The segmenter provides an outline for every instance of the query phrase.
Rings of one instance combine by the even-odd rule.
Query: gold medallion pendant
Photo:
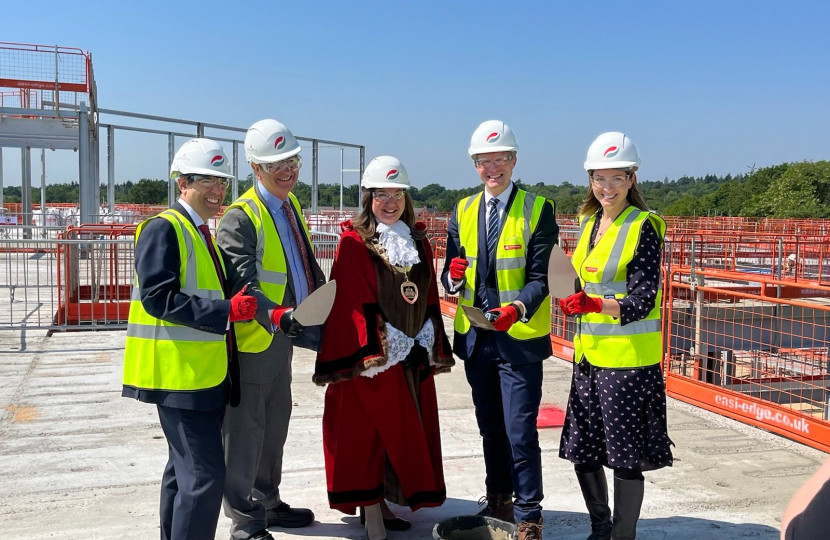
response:
[[[402,296],[407,303],[413,304],[417,301],[419,294],[418,288],[416,284],[412,282],[407,279],[401,285],[401,292]]]

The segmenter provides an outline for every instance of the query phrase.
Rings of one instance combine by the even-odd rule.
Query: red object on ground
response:
[[[537,420],[537,427],[541,428],[562,427],[564,424],[565,412],[551,405],[541,404]]]

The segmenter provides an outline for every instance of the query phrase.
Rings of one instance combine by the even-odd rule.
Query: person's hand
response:
[[[451,280],[454,282],[458,282],[464,279],[465,272],[469,264],[465,256],[465,248],[462,246],[458,257],[453,258],[450,263],[449,271]]]
[[[247,294],[248,286],[247,283],[238,293],[231,298],[231,305],[229,318],[230,322],[247,321],[253,319],[257,309],[257,301],[256,297]]]
[[[600,313],[602,310],[602,299],[588,296],[583,290],[564,299],[559,300],[560,310],[567,316],[590,313]]]
[[[280,331],[290,338],[296,337],[305,327],[293,318],[294,307],[280,307],[273,310],[271,316],[271,320],[273,324],[277,325]]]
[[[519,313],[518,309],[513,303],[507,306],[490,310],[485,314],[490,321],[496,331],[506,331],[519,319]]]

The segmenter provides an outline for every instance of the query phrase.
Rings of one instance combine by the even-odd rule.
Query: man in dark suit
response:
[[[441,280],[447,292],[460,294],[455,320],[454,353],[465,362],[465,370],[472,392],[478,425],[482,436],[486,473],[486,505],[481,514],[519,523],[519,540],[541,539],[542,468],[536,423],[542,392],[542,360],[551,356],[550,327],[550,304],[547,285],[547,268],[550,252],[559,237],[552,202],[520,189],[510,180],[517,158],[518,143],[511,129],[501,121],[486,121],[473,134],[469,151],[484,186],[483,193],[462,199],[455,207],[448,226],[446,260]],[[477,307],[484,311],[495,330],[473,327],[461,306]]]
[[[221,431],[226,404],[239,402],[238,373],[232,336],[229,332],[231,322],[253,318],[257,300],[243,292],[226,300],[225,277],[217,249],[205,222],[218,212],[222,203],[230,174],[227,157],[218,143],[205,139],[193,139],[184,144],[174,158],[170,174],[177,182],[181,192],[179,200],[169,209],[139,225],[136,235],[135,262],[136,275],[128,323],[122,396],[157,405],[160,423],[168,442],[169,458],[162,481],[160,508],[161,540],[202,540],[215,537],[225,475]]]
[[[292,507],[284,501],[280,492],[283,451],[293,404],[291,394],[293,345],[317,350],[320,336],[320,327],[303,328],[291,315],[294,308],[326,280],[314,257],[308,229],[296,198],[291,192],[297,182],[301,163],[299,144],[287,127],[275,120],[258,121],[249,129],[245,139],[245,153],[256,178],[254,186],[228,207],[218,228],[217,241],[225,259],[231,288],[235,291],[248,284],[259,305],[255,322],[235,324],[240,355],[242,398],[239,408],[228,410],[224,431],[226,459],[225,514],[232,519],[231,538],[238,540],[273,540],[268,527],[294,528],[305,527],[314,521],[314,513],[308,509]]]

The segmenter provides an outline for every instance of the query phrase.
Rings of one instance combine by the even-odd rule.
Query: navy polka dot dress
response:
[[[559,456],[576,464],[616,468],[652,470],[672,465],[671,441],[667,432],[665,389],[660,365],[625,369],[594,367],[584,357],[578,362],[574,362],[572,383],[560,445]],[[659,236],[649,220],[644,223],[635,256],[627,268],[628,296],[620,300],[621,314],[620,321],[621,325],[643,319],[655,306],[660,275],[661,246]],[[598,216],[592,234],[592,247],[600,220]]]

